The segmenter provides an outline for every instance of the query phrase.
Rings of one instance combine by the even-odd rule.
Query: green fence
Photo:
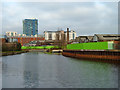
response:
[[[90,42],[88,43],[81,43],[73,44],[69,44],[67,45],[67,49],[77,49],[80,50],[78,49],[82,50],[80,49],[85,50],[104,50],[113,49],[114,47],[113,46],[113,42]]]

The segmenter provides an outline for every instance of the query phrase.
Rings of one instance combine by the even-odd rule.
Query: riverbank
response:
[[[108,61],[106,60],[113,61],[119,61],[120,63],[120,58],[119,54],[120,56],[120,51],[104,51],[100,50],[102,51],[96,51],[98,50],[94,51],[92,50],[90,51],[86,50],[88,51],[74,50],[63,50],[63,51],[62,55],[65,56],[76,58],[84,59],[88,59],[95,60],[99,59],[99,61],[102,60]]]
[[[0,52],[0,56],[4,56],[13,55],[24,53],[28,52],[28,50],[23,50],[21,51],[12,51]]]
[[[60,49],[25,49],[23,50],[28,50],[30,52],[41,52],[47,54],[62,55],[62,51],[64,50]]]

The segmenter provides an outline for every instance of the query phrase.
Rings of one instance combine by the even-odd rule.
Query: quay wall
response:
[[[77,58],[84,59],[92,59],[92,60],[96,59],[105,60],[112,60],[119,61],[120,59],[120,51],[94,51],[90,50],[92,51],[88,51],[74,50],[63,50],[63,51],[62,55],[65,56]]]

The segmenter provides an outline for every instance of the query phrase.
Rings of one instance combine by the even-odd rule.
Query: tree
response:
[[[17,42],[16,43],[16,51],[20,51],[21,49],[21,44]]]

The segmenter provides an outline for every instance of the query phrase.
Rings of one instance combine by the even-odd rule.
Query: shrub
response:
[[[17,42],[13,42],[15,43],[3,43],[2,46],[2,51],[20,51],[21,49],[21,44]]]
[[[16,47],[17,45],[16,50],[16,51],[20,51],[21,49],[21,44],[17,42],[16,43]]]

